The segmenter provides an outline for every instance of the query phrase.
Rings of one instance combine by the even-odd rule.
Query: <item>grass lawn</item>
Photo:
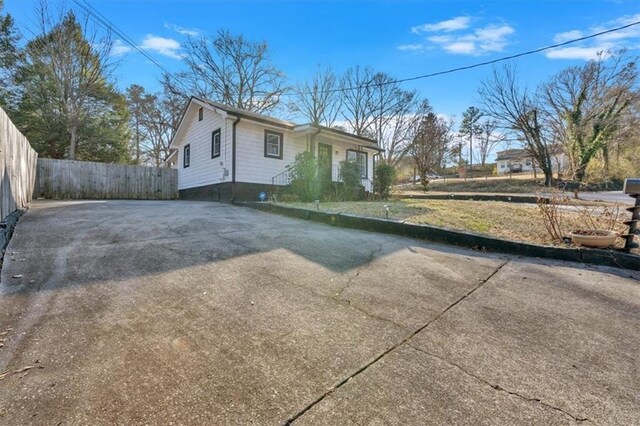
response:
[[[447,179],[446,181],[442,179],[434,180],[429,183],[427,188],[429,192],[472,192],[495,193],[535,193],[544,190],[543,179],[534,179],[530,176],[511,179],[507,177],[478,178],[463,180],[465,179]],[[407,193],[424,193],[420,184],[403,184],[395,187],[395,192],[400,194]]]
[[[488,201],[418,200],[399,200],[380,202],[345,202],[319,203],[320,211],[353,213],[363,216],[385,218],[385,205],[389,205],[389,218],[405,220],[411,222],[468,231],[518,241],[542,244],[552,244],[552,240],[546,230],[539,209],[536,205]],[[611,206],[603,203],[599,206],[563,206],[564,228],[567,232],[574,229],[584,228],[588,220],[585,215],[590,214],[593,221],[604,228],[604,221],[601,216],[604,207]],[[287,203],[286,205],[316,210],[315,204],[301,203]],[[621,208],[619,213],[620,221],[617,231],[623,231],[625,227],[621,223],[627,212]],[[619,246],[623,246],[623,241],[618,239]]]
[[[441,179],[430,181],[427,188],[427,192],[449,192],[492,193],[509,193],[511,194],[549,192],[552,188],[545,188],[543,176],[540,173],[535,180],[531,174],[515,174],[511,177],[507,176],[492,177],[470,178],[466,180],[458,178],[452,179]],[[425,193],[420,184],[407,183],[395,186],[393,191],[395,195],[421,194]],[[608,184],[592,185],[590,190],[619,190],[623,188]]]

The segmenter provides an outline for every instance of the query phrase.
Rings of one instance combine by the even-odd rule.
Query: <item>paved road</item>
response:
[[[579,198],[586,200],[590,200],[610,202],[615,202],[623,204],[631,204],[635,203],[635,199],[634,199],[620,191],[605,191],[601,192],[579,192]]]
[[[640,419],[640,283],[638,274],[618,270],[484,254],[394,236],[340,229],[216,203],[111,201],[107,202],[39,202],[20,220],[2,270],[0,296],[0,339],[6,339],[0,351],[0,424],[278,424],[484,424],[570,424],[588,421],[595,424],[634,424]]]

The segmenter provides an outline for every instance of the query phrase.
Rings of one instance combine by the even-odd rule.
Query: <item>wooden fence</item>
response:
[[[51,159],[40,158],[37,165],[37,179],[34,196],[52,199],[149,199],[156,200],[177,198],[177,170],[168,168],[160,168],[132,165]]]
[[[35,182],[37,154],[32,148],[24,135],[14,125],[4,111],[0,107],[0,219],[4,220],[8,215],[19,209],[24,209],[31,199]]]

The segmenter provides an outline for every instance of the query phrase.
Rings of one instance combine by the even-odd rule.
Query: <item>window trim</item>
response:
[[[213,159],[221,156],[221,128],[217,128],[219,129],[214,130],[211,135],[211,158]],[[214,150],[215,145],[214,141],[216,134],[218,137],[218,151],[216,155],[215,150],[215,148]]]
[[[364,174],[361,174],[361,178],[364,179],[368,179],[368,153],[364,151],[356,149],[347,149],[346,152],[346,160],[349,161],[349,152],[353,152],[365,155],[364,156],[365,160],[364,164],[365,164],[364,170]]]
[[[198,120],[199,122],[203,120],[204,112],[204,111],[203,107],[200,107],[198,111]]]
[[[190,165],[190,144],[188,144],[184,146],[183,151],[183,168],[188,168]]]
[[[264,135],[264,157],[266,158],[279,159],[283,159],[284,135],[282,132],[278,132],[266,129],[265,128]],[[279,155],[277,156],[268,153],[267,147],[268,137],[270,135],[274,135],[279,137]]]

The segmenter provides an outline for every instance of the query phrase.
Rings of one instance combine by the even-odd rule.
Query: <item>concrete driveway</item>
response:
[[[399,237],[334,228],[217,203],[177,202],[37,202],[20,221],[6,255],[0,283],[0,359],[0,423],[9,424],[337,424],[639,424],[640,413],[640,276],[626,271],[479,253]]]

